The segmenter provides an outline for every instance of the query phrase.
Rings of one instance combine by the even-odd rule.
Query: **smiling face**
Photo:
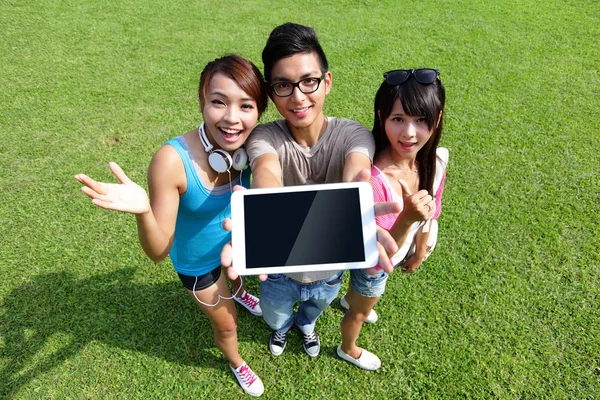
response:
[[[207,137],[214,147],[232,152],[241,147],[258,121],[259,114],[256,101],[238,86],[235,81],[218,72],[211,79],[207,87],[204,104],[202,111]]]
[[[432,135],[434,129],[429,127],[426,118],[419,116],[412,116],[406,114],[399,99],[394,103],[391,113],[385,121],[385,133],[390,143],[392,154],[399,159],[412,159],[416,157],[418,151],[428,142]]]
[[[279,112],[286,120],[292,133],[308,130],[320,130],[324,121],[323,108],[325,99],[331,88],[331,75],[329,71],[323,74],[318,58],[315,53],[299,53],[294,55],[280,59],[274,65],[271,74],[271,84],[286,82],[296,82],[308,78],[317,78],[324,77],[316,91],[308,94],[302,93],[296,86],[291,95],[286,97],[280,97],[271,91],[271,97]]]

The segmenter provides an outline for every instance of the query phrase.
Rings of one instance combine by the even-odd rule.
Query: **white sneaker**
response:
[[[245,392],[251,396],[258,397],[262,395],[264,391],[264,387],[263,383],[259,377],[249,368],[245,362],[241,366],[236,369],[229,365],[237,380],[240,385]]]
[[[377,370],[381,366],[381,362],[379,358],[374,354],[362,349],[362,353],[358,359],[353,358],[347,354],[342,350],[341,345],[337,347],[337,353],[339,357],[351,363],[360,368],[367,370]]]
[[[234,300],[243,306],[252,314],[258,316],[262,316],[262,311],[260,307],[260,299],[252,295],[245,290],[240,297],[233,296]]]
[[[364,321],[367,323],[374,324],[378,319],[378,314],[374,311],[376,310],[372,309],[369,314],[366,320]],[[345,296],[341,297],[340,302],[341,306],[346,310],[350,309],[349,308],[349,305],[345,298]]]

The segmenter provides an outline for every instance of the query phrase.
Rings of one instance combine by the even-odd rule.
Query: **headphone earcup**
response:
[[[242,171],[246,165],[248,161],[248,157],[246,152],[244,148],[240,148],[234,152],[233,157],[232,156],[233,160],[232,166],[235,170],[240,171]]]
[[[212,169],[219,173],[227,172],[231,167],[233,163],[230,155],[225,151],[221,149],[216,149],[211,152],[208,157],[208,162]]]

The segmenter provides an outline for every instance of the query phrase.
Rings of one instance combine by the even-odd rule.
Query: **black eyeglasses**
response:
[[[298,88],[301,92],[305,94],[309,94],[317,91],[319,87],[321,82],[325,77],[323,74],[320,78],[313,77],[305,78],[296,82],[278,82],[270,85],[270,87],[278,97],[287,97],[293,94],[294,88]]]
[[[422,69],[404,70],[395,70],[384,73],[384,77],[387,83],[392,86],[399,85],[405,82],[412,76],[421,84],[431,84],[436,80],[440,73],[440,71],[435,69],[429,68],[420,68]]]

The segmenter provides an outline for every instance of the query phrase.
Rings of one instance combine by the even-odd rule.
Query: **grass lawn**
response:
[[[269,329],[263,321],[240,310],[238,325],[240,353],[264,381],[266,399],[319,398],[531,399],[600,398],[600,233],[600,171],[597,153],[600,148],[600,3],[588,0],[508,1],[287,1],[167,1],[1,0],[0,9],[0,398],[199,398],[245,398],[213,342],[209,322],[184,291],[168,260],[156,265],[147,259],[139,246],[133,217],[94,208],[72,176],[80,171],[102,180],[111,180],[107,161],[117,161],[135,182],[145,185],[147,166],[153,154],[166,140],[196,127],[200,120],[196,96],[199,73],[208,61],[232,51],[248,57],[262,68],[260,53],[271,29],[288,20],[316,27],[333,73],[333,90],[326,103],[326,114],[354,119],[371,128],[373,98],[385,70],[426,66],[438,68],[447,91],[446,124],[441,144],[451,150],[437,249],[420,270],[411,275],[393,274],[377,309],[381,320],[364,328],[358,343],[383,359],[379,372],[364,372],[336,357],[342,311],[337,300],[319,320],[322,354],[313,361],[304,354],[298,334],[291,334],[286,353],[275,359],[267,348]],[[279,117],[272,103],[262,121]],[[258,294],[258,281],[250,278],[246,286]]]

